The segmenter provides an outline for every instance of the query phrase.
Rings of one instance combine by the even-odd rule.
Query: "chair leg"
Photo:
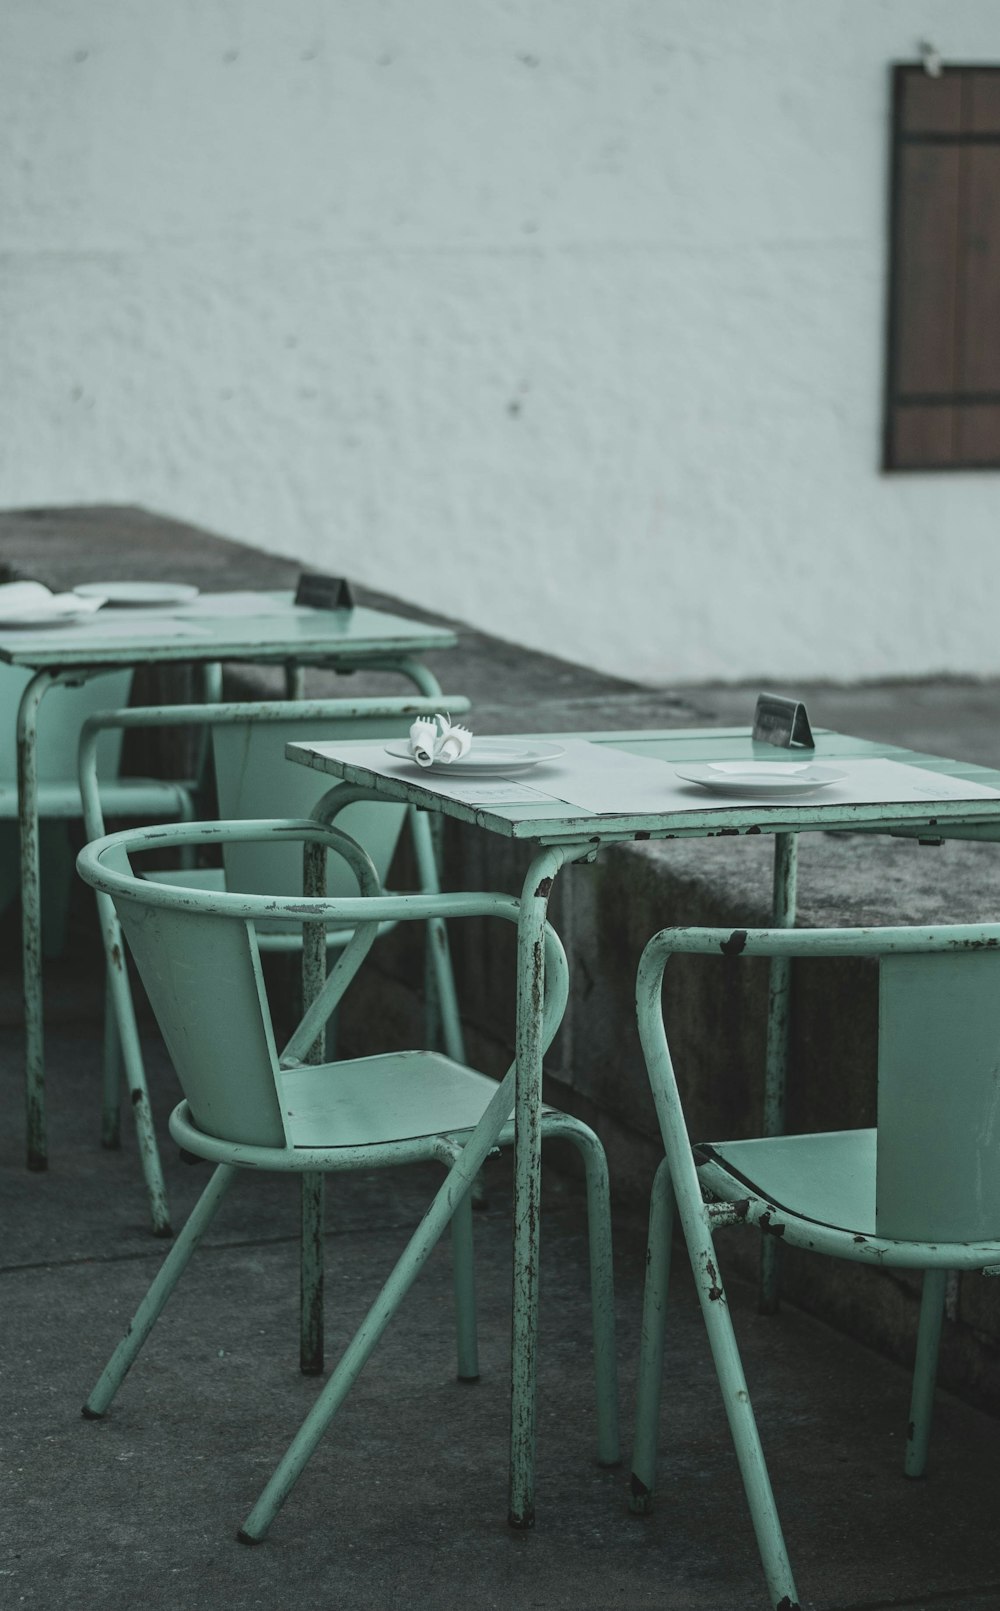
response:
[[[636,1421],[628,1508],[635,1514],[648,1514],[652,1512],[655,1488],[667,1310],[675,1203],[668,1163],[664,1158],[656,1172],[651,1195],[637,1393]]]
[[[704,1208],[700,1204],[690,1213],[681,1197],[678,1193],[678,1206],[681,1214],[699,1298],[768,1587],[776,1611],[799,1611],[799,1603],[773,1494],[718,1266],[717,1256]]]
[[[467,1194],[456,1209],[451,1221],[453,1277],[457,1340],[457,1376],[459,1381],[473,1383],[479,1380],[478,1341],[472,1211],[471,1197]]]
[[[933,1410],[933,1401],[945,1301],[948,1272],[942,1269],[929,1269],[924,1272],[911,1400],[909,1425],[904,1467],[905,1476],[913,1478],[922,1477],[925,1472]]]
[[[602,1466],[616,1466],[621,1460],[619,1425],[613,1272],[613,1256],[608,1169],[604,1150],[597,1136],[585,1124],[566,1115],[543,1114],[543,1140],[559,1136],[572,1143],[581,1155],[585,1167],[595,1378],[598,1460]]]
[[[303,1375],[321,1375],[324,1367],[324,1212],[325,1182],[322,1173],[308,1173],[301,1176],[300,1231],[300,1369]]]
[[[114,1010],[144,1176],[147,1188],[154,1235],[167,1237],[172,1235],[166,1191],[155,1133],[133,1002],[129,985],[123,938],[112,900],[109,896],[98,892],[97,899],[107,961],[107,981],[114,1003]]]
[[[392,1318],[457,1209],[468,1194],[475,1175],[499,1135],[501,1105],[510,1105],[510,1083],[503,1081],[481,1121],[482,1133],[470,1141],[449,1173],[374,1302],[236,1536],[241,1543],[254,1544],[262,1540],[323,1435]]]
[[[104,1023],[101,1146],[109,1150],[117,1150],[121,1144],[121,1114],[120,1093],[122,1073],[121,1040],[119,1035],[110,975],[106,979]]]
[[[142,1347],[233,1181],[237,1172],[233,1165],[220,1165],[216,1169],[139,1306],[127,1330],[83,1407],[84,1418],[96,1419],[104,1414]]]

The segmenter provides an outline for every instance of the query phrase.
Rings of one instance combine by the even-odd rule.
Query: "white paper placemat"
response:
[[[315,743],[315,751],[420,786],[435,794],[473,804],[535,805],[560,801],[572,813],[615,816],[728,810],[734,807],[787,811],[803,805],[888,804],[940,801],[1000,801],[1000,790],[967,780],[889,760],[825,758],[824,763],[846,774],[843,780],[802,798],[748,799],[708,791],[681,778],[673,764],[654,757],[638,755],[601,744],[569,740],[562,756],[512,780],[463,778],[460,773],[431,773],[387,755],[381,742]]]

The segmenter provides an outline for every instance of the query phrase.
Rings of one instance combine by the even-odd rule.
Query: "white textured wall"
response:
[[[268,0],[0,0],[0,505],[134,500],[357,577],[530,644],[650,681],[770,674],[846,677],[931,671],[1000,673],[1000,513],[997,474],[879,475],[889,61],[915,58],[917,38],[930,36],[948,60],[1000,62],[1000,5],[990,0]]]

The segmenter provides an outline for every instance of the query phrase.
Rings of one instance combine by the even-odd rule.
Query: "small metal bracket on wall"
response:
[[[938,78],[942,76],[943,70],[943,61],[940,53],[931,41],[921,40],[918,45],[919,52],[921,57],[925,73],[932,78]]]
[[[805,706],[801,701],[778,695],[761,693],[757,700],[752,731],[752,740],[780,747],[798,746],[813,749],[815,745]]]

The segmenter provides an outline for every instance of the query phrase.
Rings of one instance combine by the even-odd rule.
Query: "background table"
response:
[[[289,744],[288,758],[343,780],[316,809],[328,821],[354,798],[383,798],[414,804],[526,844],[532,854],[522,888],[518,946],[516,1056],[511,1445],[509,1521],[518,1528],[533,1525],[540,1167],[542,937],[553,881],[564,864],[593,858],[604,844],[632,840],[770,833],[776,837],[773,924],[790,927],[795,918],[797,834],[818,830],[1000,838],[1000,773],[824,730],[816,732],[816,751],[784,751],[752,743],[748,729],[679,729],[674,731],[530,735],[564,745],[569,757],[581,740],[601,751],[606,787],[586,785],[603,809],[572,804],[587,768],[559,762],[512,778],[510,788],[448,774],[425,774],[371,744]],[[926,790],[919,798],[845,800],[842,786],[799,799],[734,801],[683,786],[669,768],[717,760],[748,760],[895,763],[900,795]],[[789,975],[787,965],[772,970],[769,1015],[766,1124],[776,1130],[782,1121]],[[661,766],[664,806],[652,803]],[[633,759],[653,764],[636,768]]]
[[[40,907],[38,791],[36,740],[39,709],[50,687],[79,682],[114,667],[185,662],[208,666],[227,661],[282,664],[290,669],[290,691],[295,691],[298,668],[306,664],[327,666],[342,672],[365,666],[398,672],[431,697],[442,692],[436,679],[415,657],[430,650],[453,647],[457,640],[454,631],[367,608],[326,611],[294,605],[291,592],[202,594],[188,605],[151,609],[104,608],[77,624],[37,628],[0,628],[0,661],[36,672],[24,690],[17,715],[23,959],[26,1050],[27,1161],[29,1169],[47,1168]]]

